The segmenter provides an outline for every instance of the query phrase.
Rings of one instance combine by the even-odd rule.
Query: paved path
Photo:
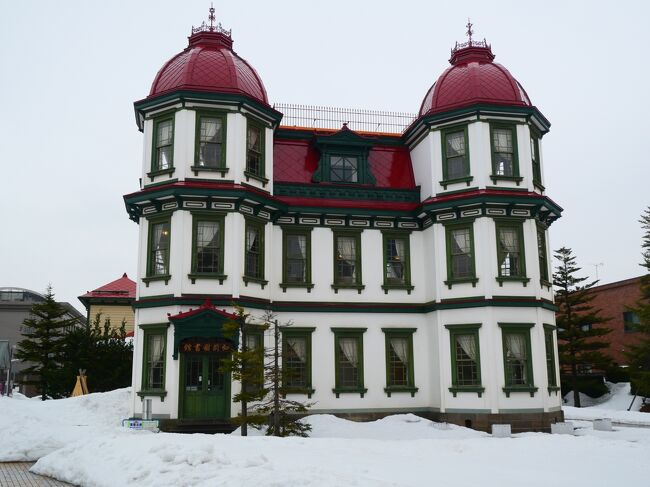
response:
[[[35,462],[10,462],[4,463],[0,462],[0,487],[57,487],[72,486],[70,484],[42,476],[31,473],[29,469]]]

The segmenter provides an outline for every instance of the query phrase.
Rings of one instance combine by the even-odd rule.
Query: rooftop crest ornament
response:
[[[192,26],[192,35],[200,32],[214,32],[222,34],[230,38],[231,36],[231,30],[227,30],[222,27],[221,23],[215,24],[216,17],[215,16],[215,10],[212,3],[209,9],[209,14],[208,18],[209,22],[209,26],[204,20],[201,25],[197,27]]]
[[[475,41],[472,37],[474,33],[473,28],[472,30],[473,25],[468,17],[466,34],[468,37],[468,41],[463,43],[456,42],[454,47],[451,51],[453,55],[457,51],[464,48],[473,47],[481,47],[491,49],[491,47],[484,38],[482,41]]]

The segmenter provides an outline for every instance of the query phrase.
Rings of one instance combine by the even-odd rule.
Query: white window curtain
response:
[[[500,242],[503,252],[507,253],[512,252],[518,252],[519,250],[518,235],[516,230],[511,228],[501,228],[499,232],[499,238]]]
[[[475,335],[456,335],[456,339],[459,345],[464,352],[476,363],[477,361],[477,352]]]
[[[163,122],[158,125],[158,147],[171,144],[172,128],[172,124],[171,120],[166,122]]]
[[[401,337],[397,338],[390,338],[390,345],[392,349],[403,364],[406,365],[408,364],[408,339]]]
[[[291,236],[288,240],[288,257],[293,258],[302,259],[306,259],[306,237],[302,235]]]
[[[258,335],[252,334],[247,334],[246,337],[246,349],[250,351],[258,349],[260,347]]]
[[[493,131],[493,136],[494,148],[495,152],[512,152],[512,135],[510,130],[504,129],[497,129]]]
[[[259,150],[258,146],[259,134],[259,129],[258,129],[254,127],[250,127],[248,130],[248,150]]]
[[[296,337],[288,337],[286,343],[293,351],[302,363],[306,363],[306,344],[304,338]]]
[[[221,141],[221,121],[218,119],[214,119],[210,118],[206,119],[201,119],[201,140],[205,142],[215,143]]]
[[[246,251],[256,251],[258,246],[257,243],[258,234],[258,230],[252,227],[248,227],[246,237]]]
[[[346,359],[354,368],[358,368],[358,359],[357,340],[353,338],[339,338],[339,346]]]
[[[464,132],[458,132],[447,135],[447,156],[452,157],[461,156],[465,154],[465,141]]]
[[[509,354],[517,360],[523,362],[526,360],[526,341],[524,336],[520,334],[507,334],[505,338],[506,345],[506,349]]]
[[[346,261],[351,270],[351,275],[346,277],[351,277],[354,281],[356,278],[356,240],[351,237],[339,237],[337,240],[338,259]]]
[[[217,240],[219,228],[219,224],[216,222],[199,222],[197,229],[197,242],[199,247],[212,246],[217,245]]]
[[[152,335],[150,338],[149,345],[150,363],[155,364],[163,360],[163,349],[164,343],[162,335]]]
[[[457,230],[452,233],[453,241],[452,243],[455,244],[455,254],[468,254],[470,249],[469,240],[469,231],[465,229]]]

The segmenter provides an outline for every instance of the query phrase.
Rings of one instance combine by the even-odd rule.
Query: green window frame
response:
[[[175,115],[173,113],[165,116],[156,117],[153,121],[151,172],[147,174],[150,178],[160,174],[173,173],[174,169],[173,156],[174,149]]]
[[[266,226],[265,222],[245,218],[244,248],[244,274],[243,279],[246,285],[250,282],[255,282],[261,285],[262,289],[269,282],[264,279],[265,253],[265,230]]]
[[[554,337],[554,333],[557,327],[548,324],[544,324],[545,353],[549,395],[552,392],[557,392],[559,389],[557,380],[555,352],[556,348]]]
[[[171,278],[170,269],[171,228],[171,215],[153,217],[148,219],[147,267],[146,277],[142,278],[148,288],[150,281],[160,280],[164,280],[166,285]]]
[[[226,163],[226,150],[227,116],[225,113],[216,111],[196,111],[195,139],[195,153],[194,164],[191,168],[197,176],[199,171],[209,171],[220,172],[223,177],[228,170]]]
[[[364,368],[363,345],[363,335],[368,328],[331,328],[334,334],[335,370],[335,386],[333,390],[337,398],[342,393],[358,393],[362,399],[367,390],[364,386]]]
[[[247,180],[254,179],[262,182],[264,187],[269,181],[265,176],[265,126],[247,117],[246,140],[246,167],[244,173]]]
[[[541,284],[550,288],[551,284],[549,278],[548,259],[548,255],[546,239],[546,228],[538,223],[537,226],[537,242],[538,258]]]
[[[445,225],[446,241],[447,279],[444,283],[451,289],[454,284],[471,283],[474,288],[478,280],[476,275],[473,225],[475,220]]]
[[[530,280],[526,275],[525,254],[525,247],[523,225],[524,222],[517,220],[495,220],[496,245],[497,251],[497,280],[500,286],[505,282],[513,281],[522,283],[524,288]]]
[[[523,323],[497,323],[502,331],[502,343],[505,385],[502,389],[508,398],[512,392],[528,392],[532,398],[538,389],[534,385],[532,361],[531,330],[535,324]]]
[[[339,289],[355,289],[360,293],[365,287],[362,283],[361,230],[347,230],[343,231],[333,231],[333,270],[334,282],[331,286],[337,294]]]
[[[264,334],[265,330],[263,327],[256,325],[245,325],[245,332],[242,341],[242,349],[246,351],[259,351],[264,358],[265,353]],[[256,392],[260,389],[264,388],[265,384],[264,368],[262,364],[259,368],[259,373],[256,384],[252,384],[247,382],[244,386],[247,392]],[[263,357],[261,361],[265,361]]]
[[[310,292],[313,287],[311,271],[311,228],[305,229],[283,228],[283,245],[282,250],[283,278],[280,286],[285,293],[287,288],[305,288]]]
[[[411,328],[381,328],[385,336],[386,383],[384,390],[389,398],[394,393],[410,393],[412,398],[419,389],[415,386],[414,373],[413,335],[417,329]]]
[[[330,166],[329,164],[330,174],[329,181],[335,183],[359,183],[360,175],[360,162],[359,158],[353,155],[344,155],[333,155],[329,156],[330,160]]]
[[[541,135],[532,127],[530,127],[530,138],[531,158],[533,182],[534,185],[543,191],[545,189],[542,184],[541,167],[540,148],[539,150]]]
[[[410,243],[410,232],[394,232],[382,231],[383,247],[383,275],[384,281],[382,288],[386,295],[390,289],[399,289],[406,290],[409,295],[414,288],[411,284]]]
[[[191,271],[188,275],[194,285],[196,279],[212,279],[219,280],[220,285],[227,277],[224,273],[224,239],[225,217],[223,214],[216,214],[212,212],[204,212],[192,211],[192,248]]]
[[[523,179],[520,175],[519,171],[518,150],[516,129],[516,125],[512,124],[504,124],[490,123],[490,136],[492,167],[492,174],[490,177],[496,185],[497,180],[505,180],[516,181],[518,186]]]
[[[163,324],[143,324],[139,326],[143,333],[143,356],[142,369],[141,390],[137,393],[139,397],[150,396],[159,396],[163,402],[167,394],[165,386],[167,344],[167,335],[169,324],[165,323]]]
[[[457,393],[477,393],[480,398],[485,390],[482,384],[481,375],[480,341],[479,332],[481,324],[464,324],[444,325],[449,332],[450,339],[451,373],[452,384],[448,390],[456,397]]]
[[[312,334],[315,328],[311,327],[281,327],[282,339],[282,385],[283,393],[290,394],[305,394],[310,398],[315,391],[312,386]]]
[[[449,184],[465,182],[468,186],[473,179],[470,172],[470,155],[469,148],[468,127],[466,124],[447,128],[441,131],[442,162],[443,180],[439,183],[446,189]]]

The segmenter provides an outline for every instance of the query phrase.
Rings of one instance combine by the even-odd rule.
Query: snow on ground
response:
[[[316,487],[357,486],[395,486],[504,487],[524,485],[538,487],[568,483],[575,487],[608,487],[619,484],[646,485],[650,476],[650,463],[646,460],[650,449],[650,428],[617,427],[611,432],[593,431],[590,421],[575,419],[576,436],[526,433],[503,439],[462,427],[433,422],[411,415],[398,415],[367,423],[355,423],[328,415],[316,415],[308,418],[313,427],[312,438],[273,438],[261,436],[156,434],[144,431],[130,431],[117,426],[127,414],[128,389],[77,398],[44,402],[21,399],[0,399],[0,460],[40,458],[31,471],[86,487],[175,486],[181,487],[234,486],[307,486]],[[608,406],[615,407],[614,397],[624,396],[623,388],[612,393]]]
[[[639,412],[642,402],[642,398],[637,396],[631,409],[626,411],[632,402],[633,397],[630,393],[630,383],[607,383],[610,393],[598,398],[597,405],[579,408],[568,406],[563,406],[566,420],[590,420],[604,418],[608,418],[616,423],[634,425],[650,426],[650,414]],[[581,404],[590,404],[582,402],[583,395],[581,393]],[[572,392],[566,395],[572,399]]]
[[[120,425],[122,419],[128,417],[128,406],[131,390],[127,388],[105,393],[99,393],[65,399],[42,401],[38,398],[29,399],[19,394],[9,397],[0,397],[0,461],[33,461],[78,439],[95,437]]]

